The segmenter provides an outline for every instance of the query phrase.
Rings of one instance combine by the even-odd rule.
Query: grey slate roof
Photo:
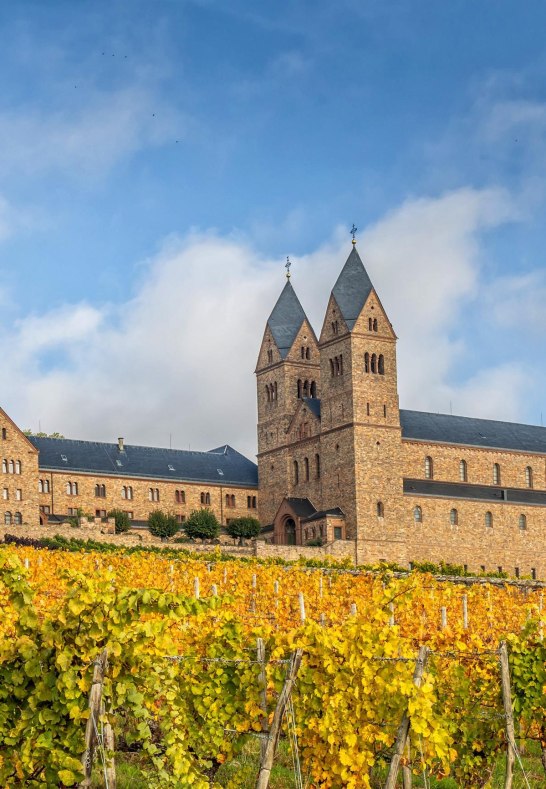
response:
[[[318,398],[302,398],[305,404],[314,415],[320,419],[321,413],[321,400]]]
[[[401,410],[400,415],[403,438],[425,441],[466,445],[546,454],[546,427],[482,419],[407,410]]]
[[[253,487],[258,485],[257,465],[227,445],[205,452],[168,449],[125,444],[124,451],[120,451],[117,443],[108,443],[29,436],[30,440],[39,451],[38,465],[41,470],[66,471],[109,475],[120,477],[131,477],[221,484]]]
[[[290,281],[288,279],[269,317],[267,324],[279,349],[282,359],[285,359],[293,343],[302,324],[306,319],[305,313]]]
[[[315,513],[317,511],[308,498],[287,497],[286,500],[290,505],[296,515],[301,518],[305,518]]]
[[[528,489],[504,488],[493,486],[425,480],[413,479],[403,479],[403,489],[405,494],[428,496],[477,500],[546,506],[546,492]]]
[[[306,523],[312,522],[323,518],[328,516],[335,517],[345,518],[345,514],[339,507],[335,507],[330,509],[316,512],[302,521]]]
[[[370,278],[354,245],[350,254],[334,286],[332,293],[338,305],[345,322],[351,331],[373,287]]]

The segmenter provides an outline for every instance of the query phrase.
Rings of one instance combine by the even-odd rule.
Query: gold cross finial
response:
[[[352,235],[352,241],[353,245],[356,245],[356,240],[355,236],[356,232],[358,229],[353,222],[350,232]]]
[[[286,269],[286,276],[289,281],[290,278],[290,268],[292,264],[291,263],[289,256],[287,256],[286,261],[285,267]]]

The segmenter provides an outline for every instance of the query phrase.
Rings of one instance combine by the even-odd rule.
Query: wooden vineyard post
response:
[[[103,743],[105,754],[105,771],[108,789],[116,789],[117,785],[114,753],[115,749],[115,744],[113,728],[108,720],[105,720],[103,727]],[[105,716],[105,707],[103,702],[101,702],[101,715]]]
[[[410,719],[408,713],[404,712],[397,734],[394,751],[385,785],[385,789],[395,789],[402,756],[406,747],[410,723]],[[425,646],[420,646],[413,676],[413,682],[416,687],[420,687],[422,678],[428,655],[428,648]]]
[[[506,724],[507,748],[506,770],[505,774],[504,789],[511,789],[513,780],[513,772],[515,757],[515,747],[516,749],[511,696],[509,669],[508,652],[506,642],[501,641],[499,652],[501,671],[502,693]]]
[[[85,750],[82,758],[82,762],[85,779],[81,782],[80,787],[85,788],[91,787],[91,780],[94,751],[97,739],[96,734],[98,727],[102,693],[102,686],[107,665],[107,652],[105,649],[94,663],[92,683],[89,696],[89,717],[87,721],[85,735]]]
[[[463,594],[462,598],[463,616],[463,627],[465,630],[468,629],[468,598],[466,594]]]
[[[265,753],[267,743],[265,735],[267,730],[268,719],[267,710],[267,685],[266,676],[265,653],[265,646],[262,638],[257,638],[257,659],[260,666],[259,679],[261,701],[261,705],[263,713],[261,720],[262,731],[264,735],[260,741],[261,761],[263,760]]]
[[[408,731],[408,735],[406,743],[405,751],[404,755],[407,763],[402,765],[402,773],[403,789],[412,789],[412,771],[410,766],[411,760],[411,749],[410,736]]]
[[[256,789],[268,789],[270,778],[272,768],[280,734],[281,726],[286,706],[290,697],[301,662],[303,654],[302,649],[297,649],[293,655],[287,675],[276,706],[271,727],[266,742],[265,752],[261,761],[259,774],[257,780]]]

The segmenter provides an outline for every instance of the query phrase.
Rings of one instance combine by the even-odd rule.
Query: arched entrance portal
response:
[[[285,544],[290,545],[296,545],[296,525],[294,519],[290,517],[286,519],[284,526],[285,536]]]

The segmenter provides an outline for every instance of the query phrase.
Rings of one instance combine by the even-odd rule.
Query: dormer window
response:
[[[168,464],[168,470],[172,472],[176,471],[175,470],[175,467],[171,464]]]
[[[67,461],[67,456],[63,454],[61,454],[61,460],[66,463]]]

